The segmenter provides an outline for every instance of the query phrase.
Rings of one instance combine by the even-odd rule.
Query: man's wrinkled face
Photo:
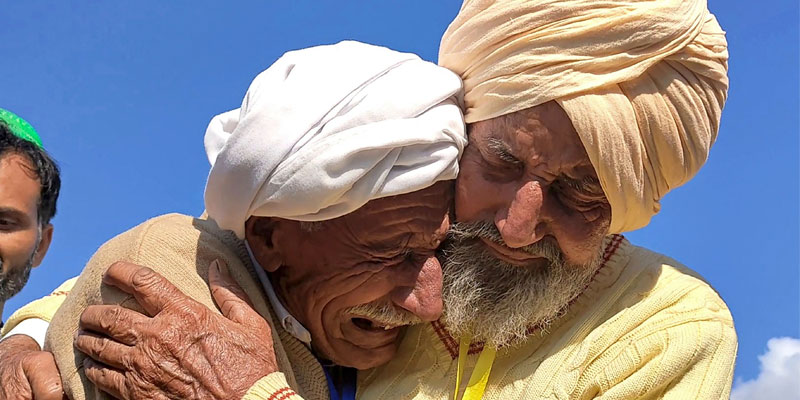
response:
[[[39,264],[44,251],[36,252],[42,237],[42,231],[37,218],[38,214],[37,206],[40,193],[40,184],[27,159],[22,156],[14,154],[0,155],[0,302],[5,301],[20,291],[27,281],[31,268]]]
[[[456,189],[456,223],[444,251],[446,259],[444,284],[445,322],[454,334],[470,332],[477,338],[504,345],[523,338],[530,325],[549,323],[588,283],[598,264],[602,244],[610,223],[610,208],[588,156],[567,115],[554,101],[539,106],[468,126],[469,144],[461,160]]]
[[[374,200],[352,213],[339,218],[318,223],[302,223],[295,221],[261,218],[273,222],[248,223],[248,240],[252,249],[255,236],[266,237],[266,231],[271,231],[271,252],[280,256],[276,261],[261,250],[253,249],[264,269],[275,271],[271,274],[272,283],[285,306],[311,333],[313,347],[319,355],[337,364],[362,369],[374,367],[389,361],[395,353],[401,326],[438,319],[442,311],[441,288],[441,266],[434,253],[449,229],[449,214],[453,196],[453,181],[438,183],[426,189],[409,194]]]
[[[577,263],[589,262],[595,256],[610,224],[610,208],[588,156],[566,113],[554,101],[539,106],[490,120],[473,123],[468,127],[469,143],[460,163],[461,168],[456,187],[456,219],[460,222],[488,221],[495,225],[504,242],[502,247],[491,241],[485,241],[486,248],[500,259],[516,265],[527,265],[540,262],[527,256],[521,249],[545,239],[552,241],[563,251],[566,261]]]

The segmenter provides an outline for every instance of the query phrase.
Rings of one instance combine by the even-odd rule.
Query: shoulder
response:
[[[636,246],[631,246],[630,258],[623,274],[624,278],[615,285],[621,294],[609,323],[619,329],[616,346],[636,348],[638,352],[645,348],[655,353],[682,353],[681,359],[687,362],[708,357],[716,357],[724,353],[727,358],[736,354],[737,339],[732,316],[727,306],[720,296],[699,274],[670,257]]]
[[[652,321],[655,317],[670,315],[673,323],[678,320],[713,320],[732,327],[733,323],[728,307],[716,291],[696,272],[675,260],[662,254],[632,244],[623,238],[612,243],[617,245],[604,256],[605,263],[583,298],[588,313],[599,313],[604,315],[603,323],[626,321],[629,328],[634,329],[639,326]]]
[[[716,291],[697,273],[674,259],[643,248],[631,245],[630,256],[620,279],[614,285],[614,290],[621,295],[614,299],[615,306],[609,316],[597,331],[598,337],[593,337],[593,343],[603,344],[602,355],[593,362],[603,364],[601,390],[632,390],[661,394],[656,397],[670,397],[665,394],[685,394],[675,398],[720,398],[730,386],[737,347],[737,340],[732,317],[727,306]],[[651,382],[646,384],[628,378],[645,374]]]
[[[222,259],[231,269],[242,270],[244,275],[248,273],[232,233],[219,230],[213,222],[179,214],[167,214],[150,219],[111,239],[102,245],[88,261],[75,283],[58,315],[53,319],[54,325],[59,325],[61,320],[71,319],[64,329],[74,331],[77,325],[77,318],[85,307],[92,304],[123,304],[140,311],[129,295],[113,288],[102,285],[102,278],[106,270],[116,262],[127,262],[149,267],[177,286],[190,297],[200,298],[201,302],[213,308],[213,302],[208,294],[207,277],[208,267],[213,260]]]
[[[92,258],[102,258],[109,257],[138,264],[146,263],[154,257],[162,257],[166,255],[181,256],[194,256],[198,248],[205,248],[211,251],[221,252],[228,247],[235,246],[238,241],[231,232],[220,230],[213,221],[193,217],[176,213],[171,213],[152,218],[120,234],[103,244]]]
[[[198,219],[180,214],[167,214],[152,218],[120,234],[103,244],[89,260],[78,278],[66,304],[78,301],[77,308],[81,308],[88,304],[99,304],[104,293],[120,301],[127,297],[123,294],[105,289],[101,290],[102,275],[113,263],[122,261],[149,267],[176,284],[190,285],[195,289],[207,289],[205,282],[208,265],[215,259],[222,259],[232,268],[242,268],[240,243],[231,232],[221,230],[211,221]]]
[[[212,221],[195,218],[187,215],[176,213],[170,213],[151,218],[110,240],[131,240],[137,243],[144,241],[173,240],[177,238],[189,238],[196,239],[205,234],[208,234],[220,237],[225,236],[225,232],[220,230]]]
[[[700,347],[714,348],[721,344],[735,349],[737,340],[732,317],[728,307],[719,295],[701,276],[684,265],[667,256],[633,245],[625,241],[619,251],[626,256],[619,258],[618,275],[594,294],[577,320],[592,323],[592,332],[589,337],[598,351],[616,351],[636,343],[649,343],[654,351],[674,340],[684,341],[691,336],[691,342]]]
[[[644,301],[665,311],[682,314],[687,318],[696,319],[701,315],[706,317],[732,326],[733,322],[729,309],[721,297],[700,274],[672,258],[638,246],[633,246],[628,267],[637,273],[638,279],[647,281],[653,286],[640,294]]]

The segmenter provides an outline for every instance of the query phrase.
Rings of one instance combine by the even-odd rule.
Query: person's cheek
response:
[[[0,241],[0,271],[6,273],[13,269],[23,266],[34,253],[35,249],[35,235],[27,231],[18,231],[10,233],[3,233]]]
[[[592,222],[587,222],[581,215],[577,214],[569,218],[565,217],[559,220],[559,230],[556,236],[568,262],[580,264],[585,264],[593,260],[597,255],[600,250],[610,222],[608,217],[600,218]]]

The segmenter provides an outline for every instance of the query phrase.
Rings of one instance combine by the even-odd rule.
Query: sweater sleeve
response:
[[[74,277],[64,282],[49,295],[33,301],[25,305],[13,313],[7,321],[0,332],[0,336],[4,336],[21,322],[27,319],[36,318],[43,320],[49,323],[54,315],[66,298],[78,277]]]
[[[283,373],[279,372],[275,372],[262,378],[253,385],[244,396],[242,400],[303,400],[289,385]]]
[[[231,274],[249,297],[256,311],[266,318],[273,330],[274,326],[269,317],[269,311],[259,285],[249,273],[237,250],[226,243],[228,234],[215,228],[211,222],[175,214],[171,214],[154,218],[106,242],[90,259],[61,308],[52,320],[46,336],[45,350],[52,352],[62,378],[63,389],[69,398],[92,399],[105,399],[110,397],[100,391],[86,378],[82,364],[86,356],[75,349],[73,344],[75,331],[78,331],[80,315],[89,305],[100,304],[119,305],[144,314],[141,307],[134,297],[115,288],[102,284],[102,277],[109,266],[120,260],[150,267],[172,283],[187,296],[209,308],[212,312],[219,313],[210,292],[207,281],[209,264],[216,259],[221,259],[227,264]]]

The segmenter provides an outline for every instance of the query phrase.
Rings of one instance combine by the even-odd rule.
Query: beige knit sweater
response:
[[[101,286],[102,275],[111,264],[121,260],[151,267],[173,283],[186,294],[217,312],[207,284],[208,267],[213,259],[224,259],[234,277],[249,296],[256,310],[267,319],[273,332],[274,347],[280,371],[261,379],[246,395],[245,399],[276,399],[291,400],[299,398],[324,400],[329,398],[326,380],[323,370],[309,350],[300,342],[275,325],[275,318],[255,273],[243,243],[230,232],[219,230],[213,222],[176,214],[169,214],[152,219],[108,241],[95,254],[88,263],[51,322],[45,341],[46,350],[52,351],[61,374],[66,392],[71,399],[96,399],[109,397],[98,391],[86,378],[81,366],[85,356],[73,348],[73,338],[78,327],[79,315],[90,304],[120,304],[142,312],[133,297],[111,287]]]
[[[607,241],[603,265],[586,291],[573,303],[568,312],[545,332],[533,331],[527,342],[517,347],[500,349],[492,370],[484,399],[726,399],[730,393],[736,349],[736,337],[729,311],[717,294],[695,274],[671,259],[632,245],[620,236],[613,236]],[[212,305],[205,283],[195,272],[205,277],[206,267],[212,258],[222,256],[235,271],[253,271],[241,243],[231,235],[219,232],[208,222],[175,215],[154,219],[114,239],[98,251],[81,280],[93,282],[92,302],[97,302],[99,272],[122,255],[127,259],[153,267],[205,304]],[[359,373],[357,399],[450,399],[454,388],[459,340],[450,337],[440,323],[418,325],[406,332],[396,357],[385,366]],[[309,399],[328,398],[324,375],[305,347],[280,329],[275,348],[284,376],[278,373],[268,376],[254,386],[245,399],[297,399],[295,391]],[[83,385],[75,375],[71,337],[77,322],[69,327],[53,327],[48,334],[48,340],[59,344],[58,362],[72,396],[93,390]],[[48,319],[64,296],[60,291],[55,298],[51,296],[23,307],[8,320],[6,331],[25,318],[34,317]],[[252,273],[235,273],[261,315],[269,315],[266,302]],[[72,296],[53,323],[60,325],[62,319],[73,319],[86,301]],[[474,342],[467,361],[461,393],[483,345]],[[119,303],[119,295],[108,290],[105,298]],[[180,262],[188,263],[183,272],[175,270]],[[82,292],[87,288],[75,287]]]

